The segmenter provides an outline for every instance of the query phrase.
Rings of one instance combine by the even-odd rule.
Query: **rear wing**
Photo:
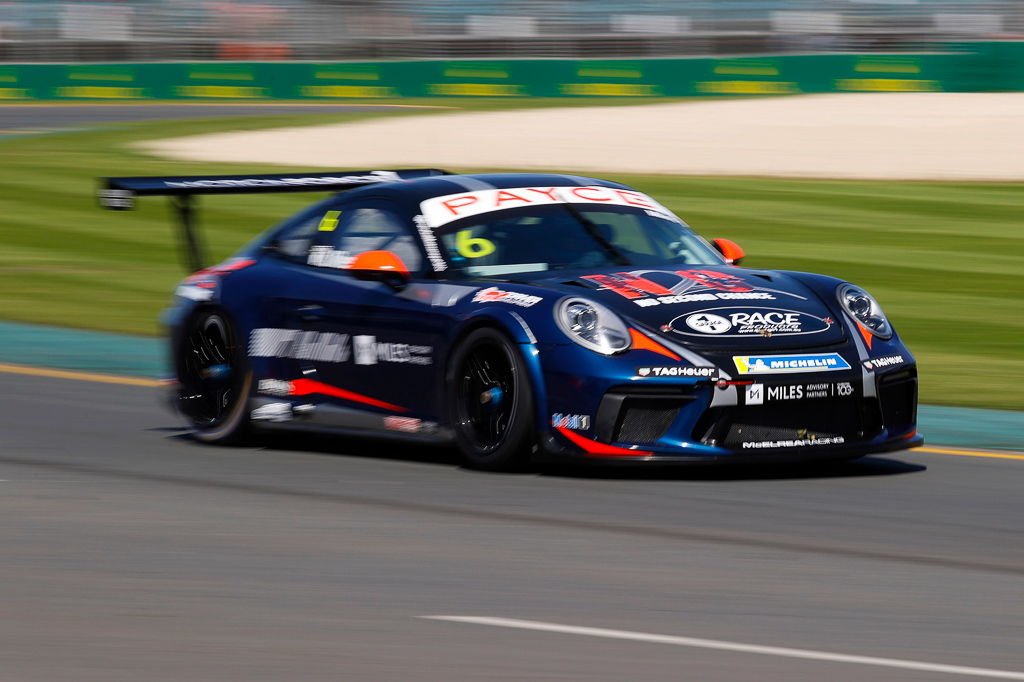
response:
[[[371,184],[403,181],[450,174],[440,169],[407,169],[402,170],[340,171],[316,173],[237,175],[111,177],[101,179],[97,197],[101,207],[113,210],[129,210],[135,208],[137,198],[144,196],[168,196],[180,227],[186,264],[193,272],[203,267],[202,248],[196,233],[197,224],[195,194],[228,194],[329,191],[339,192]]]

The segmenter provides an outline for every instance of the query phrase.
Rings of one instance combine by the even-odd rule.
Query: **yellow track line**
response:
[[[69,379],[114,384],[153,387],[158,387],[164,385],[162,381],[138,377],[111,375],[99,373],[64,370],[37,367],[33,367],[4,363],[0,363],[0,372],[57,378]]]
[[[24,366],[6,363],[0,363],[0,372],[87,381],[112,384],[152,387],[159,387],[165,385],[165,381],[137,377],[112,375],[97,373]],[[1024,461],[1024,454],[998,453],[989,451],[966,449],[950,449],[930,447],[919,447],[912,451],[959,456],[1017,460]]]
[[[987,451],[964,449],[951,449],[924,447],[914,449],[917,451],[940,454],[970,457],[976,457],[1002,459],[1020,460],[1024,461],[1024,454],[1016,454],[1008,453],[1004,454]]]

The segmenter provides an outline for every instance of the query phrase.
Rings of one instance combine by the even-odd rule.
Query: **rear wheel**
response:
[[[474,467],[493,470],[507,470],[519,467],[527,460],[534,440],[532,390],[524,363],[517,348],[506,336],[494,329],[482,328],[470,333],[457,349],[452,358],[449,384],[452,388],[452,419],[457,443],[466,461]]]
[[[247,366],[244,349],[240,344],[235,328],[220,311],[208,310],[196,314],[185,328],[175,362],[180,385],[177,407],[189,422],[198,440],[213,443],[237,443],[247,435],[249,424],[246,411],[253,378]]]

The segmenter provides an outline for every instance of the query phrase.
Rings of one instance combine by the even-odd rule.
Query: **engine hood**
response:
[[[726,350],[755,349],[760,351],[820,346],[844,341],[845,334],[834,313],[812,291],[791,275],[770,271],[745,270],[729,266],[700,266],[690,268],[613,271],[540,278],[529,284],[595,299],[627,318],[632,319],[674,341],[693,346]]]

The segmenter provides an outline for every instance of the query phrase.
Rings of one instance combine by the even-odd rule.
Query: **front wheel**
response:
[[[482,328],[471,332],[457,348],[450,364],[449,384],[451,388],[452,420],[457,443],[467,463],[478,468],[492,470],[510,470],[522,466],[528,457],[534,441],[532,390],[525,365],[517,348],[505,335],[492,328]]]
[[[246,410],[252,385],[252,373],[248,370],[244,347],[240,345],[235,328],[223,314],[213,309],[196,314],[186,326],[175,359],[179,383],[178,408],[192,427],[194,437],[202,442],[228,444],[240,442],[248,434],[249,421]]]

